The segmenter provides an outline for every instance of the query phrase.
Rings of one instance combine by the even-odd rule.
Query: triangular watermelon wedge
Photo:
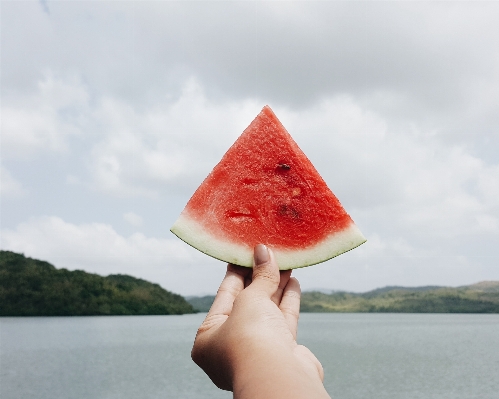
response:
[[[253,247],[260,242],[272,248],[281,271],[320,263],[359,246],[366,240],[314,167],[267,105],[236,141],[196,191],[171,229],[174,234],[198,250],[220,260],[237,265],[253,267]]]

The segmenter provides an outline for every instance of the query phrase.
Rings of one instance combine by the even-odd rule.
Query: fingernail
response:
[[[262,244],[259,244],[255,246],[254,251],[254,260],[255,266],[257,266],[265,263],[269,261],[270,258],[268,250],[266,246]]]

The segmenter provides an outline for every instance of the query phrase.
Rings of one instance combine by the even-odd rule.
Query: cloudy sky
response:
[[[219,159],[265,104],[270,105],[369,240],[362,247],[320,265],[295,271],[304,289],[321,288],[363,291],[388,285],[462,285],[499,278],[499,2],[281,2],[51,1],[1,1],[1,249],[13,250],[70,269],[80,269],[101,274],[125,273],[161,284],[164,288],[186,295],[215,293],[226,266],[190,248],[168,231],[188,199]]]

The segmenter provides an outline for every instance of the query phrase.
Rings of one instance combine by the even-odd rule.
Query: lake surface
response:
[[[190,361],[190,351],[197,328],[205,314],[177,316],[85,317],[61,318],[0,318],[0,399],[114,399],[183,398],[190,399],[231,398],[232,394],[218,390],[204,374]],[[495,399],[499,398],[499,315],[369,314],[301,314],[298,341],[312,349],[324,366],[326,390],[336,399]]]

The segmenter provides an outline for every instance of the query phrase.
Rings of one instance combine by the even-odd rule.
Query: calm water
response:
[[[189,353],[196,330],[204,315],[179,316],[43,318],[0,318],[0,399],[109,399],[184,398],[188,399],[231,398],[231,394],[214,388],[208,378],[191,362]],[[300,321],[299,340],[315,353],[325,368],[325,382],[328,392],[336,399],[434,399],[499,399],[499,315],[408,315],[386,314],[303,314]]]

